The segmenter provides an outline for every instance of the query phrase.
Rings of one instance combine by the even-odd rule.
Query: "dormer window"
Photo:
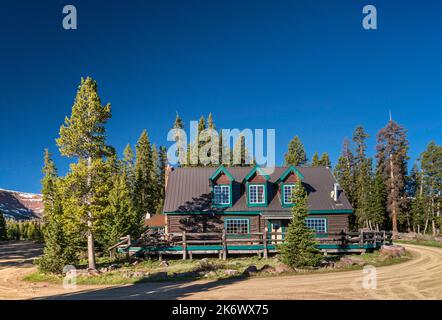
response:
[[[209,179],[209,183],[211,187],[212,195],[212,205],[215,207],[232,207],[234,199],[232,194],[234,178],[231,174],[225,167],[221,165],[212,175]]]
[[[283,186],[283,204],[289,205],[293,204],[292,198],[293,194],[293,192],[295,189],[295,185],[293,184],[286,184],[284,185]]]
[[[213,204],[218,205],[230,205],[231,193],[231,186],[229,185],[216,185],[214,186],[213,187],[213,191],[214,195],[213,196]]]
[[[290,207],[294,205],[292,197],[296,184],[304,179],[304,177],[300,171],[294,166],[289,166],[278,179],[275,183],[279,185],[279,195],[282,207]]]
[[[266,203],[265,190],[265,185],[262,184],[260,185],[251,184],[248,186],[249,190],[249,204],[256,205],[260,204],[264,204]]]
[[[268,183],[269,177],[264,170],[256,166],[244,177],[243,182],[246,186],[247,200],[247,205],[250,207],[266,207],[268,203],[267,204]]]

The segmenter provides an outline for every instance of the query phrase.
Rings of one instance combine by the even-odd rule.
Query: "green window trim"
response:
[[[229,179],[231,182],[235,180],[231,173],[222,165],[218,167],[218,168],[212,175],[209,179],[212,185],[220,173],[224,173]]]
[[[267,190],[267,183],[246,183],[247,202],[247,206],[250,207],[267,207],[268,203]],[[263,186],[264,192],[264,202],[260,203],[251,203],[250,200],[250,187],[252,186]]]
[[[292,165],[289,167],[288,167],[286,171],[280,176],[276,182],[276,183],[280,183],[280,182],[284,181],[284,179],[289,175],[287,174],[293,173],[297,175],[301,180],[303,180],[305,179],[301,172],[294,166]]]
[[[166,212],[162,212],[166,215],[202,215],[207,214],[214,215],[212,214],[219,215],[258,215],[262,212],[258,211],[223,211],[219,212],[215,211],[195,212],[184,212],[164,211]]]
[[[351,209],[340,209],[342,210],[336,209],[338,210],[310,210],[309,209],[308,214],[313,214],[311,215],[318,214],[352,214],[354,211]]]
[[[243,180],[243,183],[248,181],[253,175],[254,174],[257,172],[262,176],[264,177],[267,182],[270,178],[267,174],[264,173],[263,169],[257,166],[256,165],[247,175]]]

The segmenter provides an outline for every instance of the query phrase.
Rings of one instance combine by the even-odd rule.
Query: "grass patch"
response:
[[[422,240],[416,239],[418,240],[396,240],[393,242],[401,244],[410,244],[426,246],[440,248],[442,248],[442,242],[437,241],[433,240]]]
[[[98,276],[79,275],[77,278],[77,284],[84,285],[112,285],[133,284],[142,282],[183,281],[188,281],[201,279],[214,280],[220,280],[232,278],[242,277],[245,269],[253,264],[259,269],[266,265],[276,268],[281,264],[277,256],[272,257],[268,259],[262,259],[255,256],[251,257],[244,257],[230,258],[225,261],[214,258],[207,258],[208,263],[206,266],[202,266],[199,259],[193,260],[188,260],[174,259],[168,260],[169,266],[162,266],[158,260],[146,260],[134,265],[127,263],[120,263],[118,269],[103,273]],[[372,265],[377,267],[391,265],[407,261],[412,257],[408,252],[405,256],[386,259],[377,251],[358,255],[349,255],[348,257],[363,260],[365,265]],[[329,268],[324,268],[294,271],[277,274],[267,273],[258,273],[252,277],[271,277],[281,275],[296,275],[312,273],[323,273],[338,272],[362,269],[364,265],[348,265],[339,269]],[[25,276],[24,280],[32,282],[42,282],[61,283],[64,277],[36,272]],[[329,261],[335,261],[339,260],[340,256],[329,255],[323,258]],[[100,267],[111,265],[111,261],[97,261]],[[231,274],[226,273],[226,270],[236,270]],[[87,266],[80,263],[83,268]]]
[[[37,271],[27,275],[23,278],[24,281],[33,282],[41,282],[58,283],[62,282],[62,276],[59,276],[51,274],[44,273]]]

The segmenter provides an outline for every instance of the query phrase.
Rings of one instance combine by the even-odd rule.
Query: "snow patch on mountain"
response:
[[[6,218],[18,220],[22,220],[37,219],[41,218],[43,211],[43,206],[42,195],[3,189],[0,188],[0,210]]]

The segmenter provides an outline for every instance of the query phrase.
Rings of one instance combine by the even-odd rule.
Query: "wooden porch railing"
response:
[[[182,259],[192,258],[192,251],[187,248],[193,245],[217,245],[221,247],[219,254],[220,258],[226,259],[229,245],[257,245],[262,247],[262,249],[256,250],[250,250],[256,253],[262,254],[264,258],[268,258],[269,246],[276,246],[284,242],[286,233],[280,232],[267,232],[267,230],[263,232],[243,234],[227,234],[224,229],[221,233],[189,233],[185,232],[179,233],[173,233],[168,235],[168,246],[182,246]],[[376,247],[383,244],[392,244],[392,233],[384,231],[362,231],[360,232],[341,232],[317,234],[315,238],[319,245],[324,244],[329,244],[344,248],[350,245],[358,245],[362,248],[371,247]]]

